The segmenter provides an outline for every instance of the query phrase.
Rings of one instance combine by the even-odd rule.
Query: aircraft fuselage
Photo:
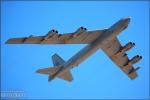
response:
[[[97,39],[90,44],[89,44],[85,47],[82,49],[72,57],[65,63],[59,66],[63,67],[55,74],[53,76],[51,79],[51,80],[60,75],[73,68],[78,65],[90,56],[95,52],[101,47],[105,45],[111,41],[122,31],[127,27],[130,20],[130,18],[124,18],[126,19],[122,19],[118,21],[118,22],[113,25],[101,35],[98,37],[97,38]]]

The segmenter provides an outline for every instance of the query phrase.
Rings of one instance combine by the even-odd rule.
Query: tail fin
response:
[[[50,81],[55,78],[55,75],[59,72],[62,67],[60,66],[64,63],[66,62],[59,56],[60,55],[54,54],[52,57],[52,62],[53,60],[54,67],[51,67],[37,70],[37,73],[44,74],[48,74],[49,75],[48,80],[49,81]],[[72,81],[73,79],[72,75],[69,70],[68,71],[62,72],[58,77],[60,78],[68,81]]]
[[[59,66],[63,64],[64,63],[66,62],[57,54],[54,54],[52,57],[53,65],[55,66]]]

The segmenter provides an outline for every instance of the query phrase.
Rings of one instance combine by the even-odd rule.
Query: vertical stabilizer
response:
[[[64,63],[66,62],[57,54],[54,54],[52,57],[53,65],[55,66],[59,66],[63,64]]]

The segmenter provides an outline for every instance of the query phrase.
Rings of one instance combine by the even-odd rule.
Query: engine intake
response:
[[[141,60],[142,58],[142,56],[137,55],[135,56],[130,60],[128,64],[134,64]]]
[[[79,36],[80,35],[86,31],[87,31],[87,29],[83,27],[78,28],[73,34],[73,37]]]
[[[135,43],[131,42],[127,43],[126,45],[121,48],[121,50],[118,50],[120,51],[115,54],[118,55],[122,54],[127,51],[134,47],[135,45]]]
[[[53,29],[51,30],[50,30],[46,36],[45,35],[44,40],[48,40],[49,38],[53,36],[57,36],[58,35],[58,31]]]
[[[121,51],[125,51],[124,52],[129,50],[135,46],[135,43],[130,42],[126,44],[121,50]]]

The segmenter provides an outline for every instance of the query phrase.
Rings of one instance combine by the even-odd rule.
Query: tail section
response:
[[[67,81],[72,81],[73,79],[72,75],[69,70],[64,71],[63,69],[64,68],[60,66],[64,63],[66,62],[59,56],[60,55],[54,54],[52,57],[52,62],[53,60],[54,67],[51,67],[37,70],[37,73],[44,74],[48,74],[49,75],[48,80],[49,81],[53,80],[55,77],[58,77]],[[62,74],[59,74],[60,73]]]
[[[55,66],[59,66],[63,64],[64,63],[66,62],[57,54],[54,54],[52,57],[53,65]]]
[[[37,70],[36,72],[42,74],[46,74],[53,75],[61,69],[61,67],[57,66],[53,67],[51,67]]]
[[[66,71],[60,75],[58,77],[67,81],[72,81],[73,79],[71,72],[69,71],[70,70]]]

